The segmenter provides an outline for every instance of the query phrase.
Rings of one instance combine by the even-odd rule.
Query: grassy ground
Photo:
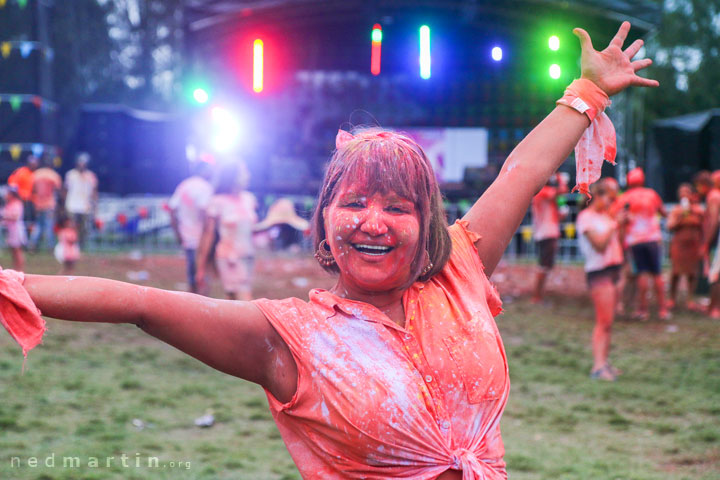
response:
[[[257,387],[219,373],[130,327],[50,321],[44,344],[30,354],[24,376],[20,374],[22,356],[17,345],[0,331],[0,479],[103,479],[107,478],[240,479],[295,479],[299,477],[268,412],[264,393]],[[577,267],[559,269],[550,282],[550,304],[538,308],[524,300],[531,276],[529,266],[506,266],[494,275],[506,300],[506,311],[498,320],[510,359],[512,394],[502,424],[511,479],[634,479],[718,479],[720,470],[720,325],[694,314],[678,313],[670,323],[617,321],[612,359],[626,373],[614,384],[589,381],[589,340],[593,314]],[[332,282],[310,259],[279,256],[259,261],[256,295],[270,297],[305,296],[308,286],[329,286]],[[84,258],[76,272],[125,280],[147,271],[146,284],[175,289],[183,278],[182,257],[158,256],[133,260],[120,255]],[[28,270],[55,274],[58,266],[50,257],[31,257]],[[211,408],[217,420],[212,428],[196,428],[192,421]],[[80,468],[63,467],[63,457],[79,457]],[[0,264],[9,265],[8,257],[0,257]],[[157,456],[158,466],[147,466]]]

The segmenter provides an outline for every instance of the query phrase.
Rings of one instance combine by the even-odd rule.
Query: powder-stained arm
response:
[[[294,378],[295,371],[279,372],[274,366],[282,364],[291,370],[295,368],[294,361],[277,362],[279,355],[284,359],[292,359],[286,345],[257,307],[249,302],[219,300],[188,293],[168,291],[100,278],[32,275],[26,275],[24,286],[43,315],[58,319],[85,322],[128,323],[136,325],[149,334],[171,345],[220,371],[263,385],[279,397],[287,396],[277,386],[277,378]]]

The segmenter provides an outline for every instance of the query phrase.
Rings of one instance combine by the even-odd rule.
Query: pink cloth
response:
[[[604,111],[611,103],[607,95],[591,81],[584,79],[579,79],[572,82],[567,88],[563,97],[556,103],[571,107],[587,115],[591,123],[578,142],[575,148],[576,170],[576,185],[572,191],[578,191],[590,197],[589,186],[600,178],[603,161],[608,161],[614,165],[616,153],[616,138],[614,126]]]
[[[597,212],[591,208],[587,208],[578,214],[576,222],[579,239],[579,243],[580,249],[585,259],[585,271],[589,272],[601,270],[610,266],[623,264],[623,251],[617,231],[618,226],[616,221],[607,212]],[[616,233],[612,234],[607,246],[602,252],[597,251],[592,245],[587,237],[587,232],[593,232],[602,235],[612,229],[616,229]]]
[[[61,228],[58,233],[58,244],[55,251],[56,257],[59,262],[76,261],[80,258],[80,252],[78,243],[77,232],[72,228]]]
[[[658,215],[663,206],[662,198],[652,189],[645,187],[637,187],[629,190],[623,194],[617,199],[612,208],[613,212],[619,212],[625,205],[629,206],[628,212],[629,222],[625,230],[625,242],[629,246],[650,242],[657,242],[662,240],[662,236],[660,220]]]
[[[557,204],[557,188],[545,185],[533,199],[531,204],[532,212],[532,219],[533,237],[537,242],[546,239],[556,239],[560,237],[560,231],[559,212]]]
[[[46,330],[46,324],[39,311],[23,286],[24,274],[13,270],[0,270],[0,322],[13,339],[21,346],[25,359],[29,351],[42,342],[43,335]]]
[[[463,480],[506,480],[503,444],[499,424],[509,393],[508,369],[502,342],[493,317],[501,312],[501,300],[485,274],[475,244],[481,237],[467,229],[467,222],[460,221],[449,228],[453,251],[444,269],[426,282],[415,282],[402,296],[407,319],[403,328],[389,319],[383,312],[370,304],[345,299],[323,290],[311,290],[309,303],[296,298],[254,301],[287,344],[298,366],[298,387],[290,402],[282,404],[268,392],[269,406],[284,441],[303,478],[329,480],[401,478],[419,480],[433,480],[448,469],[461,470]]]

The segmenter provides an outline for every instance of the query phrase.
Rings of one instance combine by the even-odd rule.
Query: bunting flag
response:
[[[19,158],[22,151],[22,146],[19,144],[13,144],[9,146],[9,151],[13,160],[13,161],[17,161]]]
[[[24,9],[27,5],[28,4],[28,0],[15,0],[15,3],[18,5],[20,9]],[[4,8],[8,3],[8,0],[0,0],[0,9]]]
[[[55,103],[40,96],[32,94],[0,94],[0,106],[4,102],[8,102],[14,113],[18,111],[24,103],[30,103],[43,112],[54,111],[58,108]]]
[[[11,55],[13,50],[17,50],[23,58],[28,58],[34,49],[42,54],[46,60],[51,61],[54,57],[54,52],[52,48],[44,46],[41,42],[35,41],[4,41],[0,43],[0,53],[5,60]]]
[[[13,161],[17,161],[21,156],[23,152],[31,153],[38,158],[47,153],[53,157],[53,163],[57,166],[62,165],[62,160],[60,156],[60,151],[57,146],[38,143],[0,143],[0,154],[7,152],[9,153]]]

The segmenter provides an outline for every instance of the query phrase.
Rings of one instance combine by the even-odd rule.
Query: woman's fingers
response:
[[[610,44],[622,49],[623,44],[626,38],[631,26],[630,22],[624,21],[621,25],[618,31],[614,37],[611,41]]]
[[[657,87],[659,86],[659,82],[657,80],[649,79],[642,77],[636,75],[633,79],[632,84],[632,85],[636,86],[649,87]]]
[[[581,44],[581,48],[584,50],[588,49],[592,50],[593,48],[592,42],[590,37],[588,33],[584,29],[580,28],[574,28],[573,32],[579,39]]]
[[[624,52],[624,53],[628,59],[632,59],[638,52],[642,47],[644,42],[640,39],[636,39]]]
[[[633,71],[637,72],[639,70],[647,67],[651,65],[652,64],[652,60],[648,58],[644,59],[642,59],[631,62],[631,65],[633,69]]]

